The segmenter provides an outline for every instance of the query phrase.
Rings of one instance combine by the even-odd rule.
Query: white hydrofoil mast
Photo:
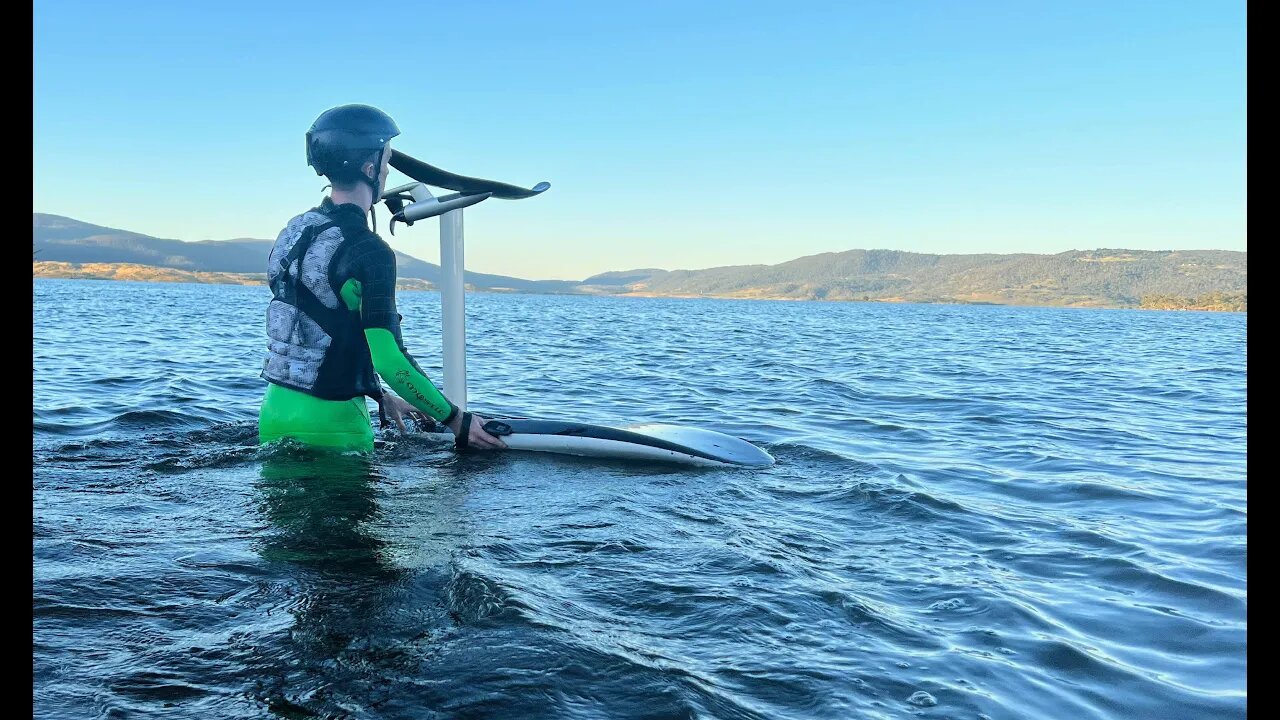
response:
[[[536,196],[551,187],[544,181],[529,189],[507,184],[452,174],[393,149],[390,165],[416,181],[385,191],[381,197],[393,214],[391,230],[398,221],[409,225],[430,217],[440,216],[441,292],[445,395],[462,410],[467,410],[463,209],[489,198],[520,199]],[[767,452],[740,438],[713,431],[676,425],[650,423],[617,428],[569,421],[498,417],[488,420],[484,429],[501,437],[510,449],[550,452],[597,457],[670,461],[706,466],[768,466],[775,461]],[[435,198],[426,185],[453,190],[454,194]],[[441,438],[452,438],[452,434],[442,433]]]

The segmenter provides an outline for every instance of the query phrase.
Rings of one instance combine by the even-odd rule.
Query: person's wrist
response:
[[[443,424],[447,426],[452,426],[456,420],[461,418],[462,413],[459,407],[446,399],[446,402],[449,402],[450,412],[445,418],[440,421]]]

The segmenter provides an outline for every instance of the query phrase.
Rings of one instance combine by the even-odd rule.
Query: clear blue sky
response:
[[[1040,252],[1093,248],[1246,249],[1246,14],[1244,2],[927,1],[370,3],[306,2],[78,2],[38,0],[34,10],[34,210],[178,240],[273,238],[289,217],[319,202],[324,182],[305,165],[303,135],[326,107],[356,101],[389,111],[403,130],[396,147],[448,170],[528,185],[547,179],[553,188],[535,200],[487,202],[466,213],[468,269],[523,277],[577,279],[606,270],[772,263],[821,252],[873,247],[937,253]],[[439,256],[435,220],[388,235],[383,211],[379,230],[396,248],[435,262]]]

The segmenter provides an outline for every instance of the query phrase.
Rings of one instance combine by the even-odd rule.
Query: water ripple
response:
[[[33,564],[34,706],[37,716],[544,718],[1246,717],[1247,624],[1246,315],[906,305],[668,300],[477,294],[468,298],[471,403],[479,410],[620,424],[642,420],[696,425],[739,435],[767,448],[779,463],[761,470],[696,469],[554,456],[457,454],[446,443],[379,430],[377,457],[317,457],[292,444],[256,447],[265,290],[250,287],[35,281]],[[402,294],[406,342],[430,376],[440,379],[439,302],[434,293]]]

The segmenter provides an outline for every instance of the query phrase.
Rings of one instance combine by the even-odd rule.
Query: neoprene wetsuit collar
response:
[[[365,213],[359,206],[353,203],[335,204],[330,196],[325,196],[320,205],[317,209],[337,221],[343,219],[343,216],[349,216],[352,221],[365,225]]]

